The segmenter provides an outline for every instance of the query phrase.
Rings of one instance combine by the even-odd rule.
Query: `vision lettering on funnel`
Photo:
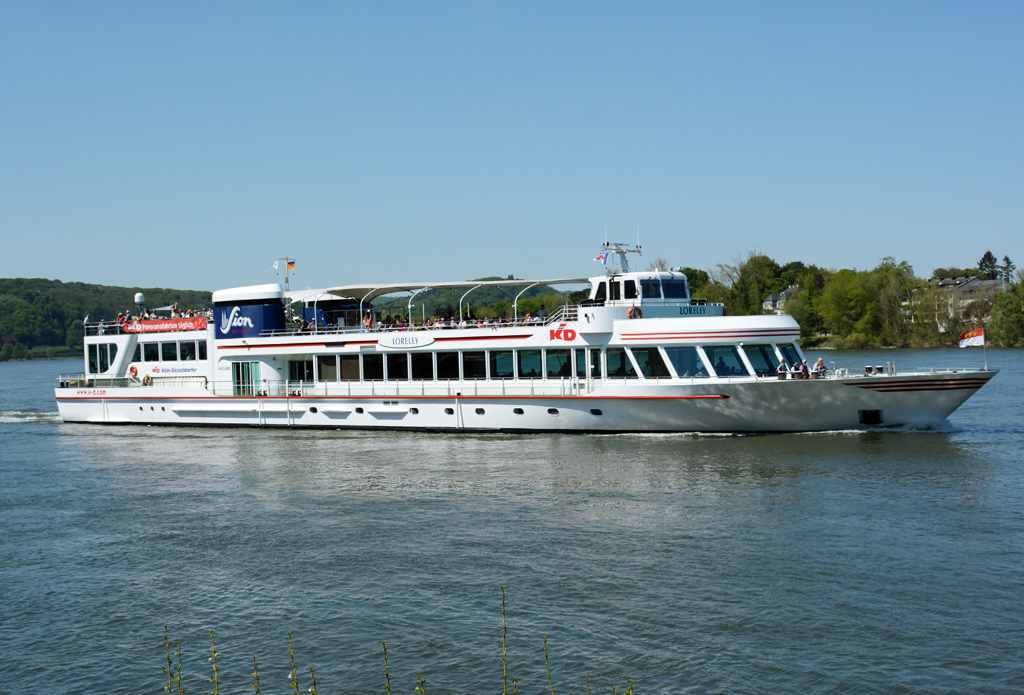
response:
[[[242,316],[238,316],[241,310],[238,306],[232,308],[230,315],[225,313],[221,315],[221,322],[220,329],[221,333],[228,333],[232,326],[253,328],[253,324],[250,318]]]

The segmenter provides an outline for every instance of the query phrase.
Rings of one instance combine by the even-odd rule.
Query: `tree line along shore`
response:
[[[989,344],[1008,347],[1024,345],[1024,275],[1006,255],[1001,263],[988,251],[974,267],[936,268],[928,278],[918,276],[909,263],[888,257],[870,270],[820,268],[797,261],[781,264],[764,254],[750,252],[711,270],[684,268],[694,298],[723,303],[729,315],[790,314],[800,323],[803,344],[820,348],[935,347],[956,345],[960,333],[984,326]],[[0,280],[0,360],[79,357],[84,333],[83,320],[88,315],[93,322],[116,320],[118,313],[135,312],[134,293],[142,291],[151,307],[176,304],[184,310],[211,307],[211,292],[160,288],[127,288],[58,280],[17,278]],[[475,291],[462,311],[470,316],[495,318],[512,315],[514,295],[502,288],[490,287]],[[429,318],[457,316],[459,296],[451,290],[432,290],[416,295],[414,312]],[[586,296],[586,290],[562,294],[539,286],[524,293],[518,303],[519,314],[536,313],[542,305],[550,309],[566,302],[577,303]],[[383,314],[405,315],[408,299],[384,299],[374,305]],[[668,270],[670,262],[658,257],[648,268]]]

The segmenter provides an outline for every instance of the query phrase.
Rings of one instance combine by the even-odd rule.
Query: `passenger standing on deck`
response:
[[[778,376],[780,380],[785,380],[786,376],[789,371],[788,366],[784,358],[778,366],[776,370]]]

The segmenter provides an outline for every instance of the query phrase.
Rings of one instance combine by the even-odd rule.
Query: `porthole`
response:
[[[603,415],[603,414],[602,410],[598,409],[591,409],[590,412],[592,415],[599,416]]]
[[[514,414],[519,415],[523,415],[525,411],[521,408],[516,407],[518,408],[514,408]]]
[[[317,407],[314,406],[309,408],[309,412],[314,414],[318,412],[318,411]]]
[[[365,410],[361,407],[358,407],[354,409],[357,414],[362,414],[364,411]]]
[[[549,408],[547,411],[549,415],[556,416],[560,415],[558,409],[554,408]]]
[[[485,409],[483,408],[476,408],[475,410],[476,414],[480,415],[484,415],[485,413]]]
[[[419,413],[419,409],[414,407],[409,409],[409,413],[414,415]]]
[[[454,414],[454,410],[451,408],[445,408],[445,414],[450,415]]]
[[[152,411],[154,411],[154,407],[152,405],[150,409]]]
[[[165,407],[162,406],[161,409],[161,411],[165,411]]]
[[[141,405],[139,408],[140,411],[143,411],[143,407]]]

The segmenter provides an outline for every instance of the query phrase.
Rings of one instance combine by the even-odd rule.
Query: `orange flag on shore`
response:
[[[959,335],[959,344],[961,348],[972,346],[985,346],[984,331],[983,327],[975,330],[965,333]]]

